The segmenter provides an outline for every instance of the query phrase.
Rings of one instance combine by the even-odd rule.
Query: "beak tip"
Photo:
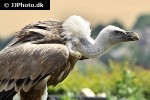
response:
[[[127,33],[126,37],[127,35],[127,40],[130,41],[139,41],[139,35],[137,33],[133,32],[125,32]]]

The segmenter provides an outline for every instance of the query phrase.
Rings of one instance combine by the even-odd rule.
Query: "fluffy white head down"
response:
[[[67,36],[69,33],[70,36],[81,37],[86,37],[91,35],[90,23],[82,18],[82,17],[74,15],[70,17],[65,21],[64,22],[62,26],[63,26],[63,29],[67,31]]]
[[[62,34],[65,36],[63,37],[67,39],[66,45],[68,46],[70,52],[75,53],[76,53],[76,48],[74,48],[75,46],[73,45],[80,42],[80,40],[78,39],[82,38],[86,38],[90,40],[91,31],[90,27],[90,23],[82,18],[82,17],[74,15],[68,18],[68,19],[64,21],[62,25],[63,29],[64,30],[65,30]],[[91,41],[93,42],[92,39]]]

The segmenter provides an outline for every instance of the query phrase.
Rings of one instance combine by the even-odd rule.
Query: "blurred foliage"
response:
[[[137,76],[132,72],[131,71],[127,66],[129,65],[125,66],[124,66],[123,70],[120,72],[122,72],[121,77],[122,75],[122,79],[117,81],[116,84],[116,85],[113,91],[109,92],[108,93],[108,100],[113,100],[111,99],[116,100],[123,100],[121,99],[126,100],[147,100],[142,92],[142,90],[138,87],[134,81],[134,78],[135,80]]]
[[[150,68],[149,64],[150,66],[150,53],[144,51],[142,46],[139,45],[141,44],[136,44],[134,45],[130,45],[128,46],[130,50],[132,55],[131,56],[135,58],[137,66],[138,65],[140,65],[144,67],[145,68]],[[127,59],[132,60],[130,58]]]
[[[70,92],[77,95],[81,90],[83,88],[87,88],[87,87],[94,91],[96,93],[100,93],[104,92],[108,94],[109,100],[121,100],[119,99],[128,100],[150,100],[150,80],[149,82],[150,75],[149,71],[137,66],[130,66],[132,65],[127,62],[123,63],[120,63],[111,61],[109,61],[109,70],[104,70],[96,69],[95,71],[95,66],[86,66],[85,72],[83,73],[80,69],[79,71],[79,67],[75,67],[75,68],[67,78],[67,79],[55,87],[54,88],[50,87],[49,88],[48,92],[51,94],[60,94],[63,92],[59,92],[59,90],[64,91],[63,94]]]
[[[139,16],[133,28],[136,29],[141,29],[145,27],[150,27],[150,14],[147,14]]]
[[[145,52],[144,47],[139,44],[141,43],[135,42],[131,43],[124,43],[117,45],[114,47],[108,52],[104,55],[99,58],[101,62],[102,61],[106,63],[107,65],[108,63],[108,59],[113,59],[111,60],[122,62],[126,60],[131,61],[133,61],[130,63],[134,64],[139,65],[145,68],[150,68],[150,54],[149,52]],[[120,54],[120,57],[116,57],[113,55],[112,54],[113,51],[118,51],[119,53],[124,52],[123,54]],[[126,49],[125,51],[121,51],[122,49]]]

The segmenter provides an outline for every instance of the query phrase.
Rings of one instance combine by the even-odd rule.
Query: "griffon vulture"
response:
[[[104,28],[99,34],[95,40],[91,38],[91,31],[89,22],[78,16],[73,15],[64,21],[53,20],[43,21],[39,21],[35,23],[29,24],[19,31],[15,37],[4,49],[0,51],[0,100],[12,100],[15,94],[18,93],[20,97],[20,100],[47,100],[47,86],[55,86],[66,78],[72,69],[73,69],[74,65],[78,60],[86,58],[93,58],[101,56],[103,54],[116,44],[123,42],[131,41],[135,41],[139,39],[138,35],[133,32],[129,32],[114,26],[110,25]]]

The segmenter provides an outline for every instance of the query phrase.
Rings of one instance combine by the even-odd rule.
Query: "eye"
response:
[[[115,34],[116,35],[120,35],[124,33],[120,31],[115,31],[114,35]]]

